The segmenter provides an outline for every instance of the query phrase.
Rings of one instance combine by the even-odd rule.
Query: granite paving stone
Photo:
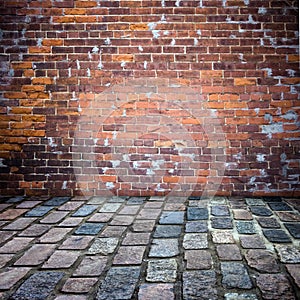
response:
[[[108,213],[113,213],[117,211],[121,206],[123,204],[117,203],[105,203],[101,208],[99,211],[99,212]]]
[[[117,225],[124,226],[128,226],[132,224],[135,218],[135,216],[118,215],[116,215],[116,217],[115,215],[110,223],[110,225]]]
[[[101,254],[105,255],[112,254],[115,250],[119,242],[119,239],[114,237],[109,237],[111,238],[96,238],[93,243],[89,248],[88,250],[88,254]]]
[[[209,251],[207,250],[186,250],[184,253],[184,258],[186,261],[186,268],[189,269],[197,269],[202,270],[207,269],[211,269],[213,261],[212,262],[212,257]]]
[[[156,208],[161,208],[163,206],[164,202],[160,202],[156,201],[154,202],[146,202],[143,207],[146,208],[153,208],[151,209]]]
[[[149,257],[171,257],[175,256],[179,254],[178,240],[176,239],[153,239],[149,254]]]
[[[234,210],[233,211],[233,215],[235,220],[252,220],[253,218],[252,213],[245,209],[236,209]]]
[[[203,220],[208,220],[208,210],[207,208],[195,207],[188,207],[187,210],[187,219],[188,221]]]
[[[94,212],[98,207],[97,205],[86,205],[88,204],[81,206],[77,211],[72,214],[73,217],[84,217],[88,216]]]
[[[49,225],[34,224],[32,225],[20,233],[19,236],[36,237],[38,237],[42,235],[46,232],[52,227]]]
[[[211,226],[216,229],[232,229],[233,227],[232,220],[231,218],[223,217],[212,217],[211,220]]]
[[[72,198],[69,197],[54,197],[44,203],[44,205],[49,206],[60,206],[67,202]]]
[[[263,233],[270,242],[277,243],[287,243],[291,242],[291,238],[288,236],[286,232],[280,229],[263,229]]]
[[[82,295],[78,295],[73,294],[69,295],[62,295],[58,296],[55,298],[53,299],[56,300],[88,300],[87,296],[88,297],[89,296]]]
[[[0,214],[0,220],[13,220],[27,212],[28,212],[28,209],[8,209],[1,213]]]
[[[155,225],[155,220],[136,220],[133,224],[132,226],[132,230],[135,232],[151,232],[153,229]]]
[[[57,208],[60,211],[73,211],[75,210],[85,203],[84,201],[70,201],[66,202],[66,203],[62,205]]]
[[[138,214],[137,217],[137,219],[150,220],[156,220],[159,216],[161,212],[161,209],[153,209],[147,208],[149,209],[141,209]]]
[[[5,242],[11,238],[15,235],[16,235],[17,232],[15,231],[0,231],[0,243],[4,243]]]
[[[95,213],[95,214],[91,216],[88,220],[90,222],[96,222],[105,223],[110,221],[114,215],[114,213]]]
[[[280,258],[281,262],[286,263],[300,263],[300,249],[292,245],[276,245],[276,249]]]
[[[300,223],[284,223],[284,225],[288,230],[291,235],[296,239],[300,239]]]
[[[127,228],[127,226],[108,226],[100,233],[101,237],[121,237],[126,230]]]
[[[100,276],[103,272],[105,268],[108,261],[107,257],[103,256],[86,256],[88,257],[84,257],[79,266],[78,266],[73,274],[73,276],[83,276],[81,277],[90,276]]]
[[[140,272],[140,267],[135,267],[130,266],[126,267],[112,267],[108,272],[105,278],[102,282],[98,290],[95,300],[106,300],[108,299],[113,300],[117,300],[121,299],[126,300],[130,300],[133,294],[134,290],[139,278]],[[130,274],[130,276],[127,275]]]
[[[247,205],[252,206],[264,206],[266,205],[264,201],[260,198],[245,198],[245,202],[246,200]]]
[[[264,249],[266,248],[264,240],[258,235],[256,234],[257,235],[252,235],[240,236],[240,242],[242,247],[246,249],[252,249],[250,248],[257,249]]]
[[[186,233],[184,236],[183,244],[183,248],[186,249],[204,249],[208,248],[208,240],[207,233]]]
[[[74,217],[70,217],[65,219],[60,223],[56,225],[62,227],[75,227],[77,226],[82,222],[83,218]]]
[[[258,286],[261,291],[263,298],[263,299],[282,300],[282,299],[289,300],[296,300],[291,286],[285,275],[281,274],[261,274],[257,277],[256,281]]]
[[[286,222],[300,222],[300,214],[295,212],[290,212],[286,211],[288,212],[283,211],[285,212],[278,212],[280,211],[276,212],[276,213],[280,219],[281,221]]]
[[[239,234],[255,234],[256,232],[253,221],[236,221],[236,227]]]
[[[150,233],[142,233],[132,232],[128,232],[122,242],[122,245],[148,245],[149,243],[150,237]]]
[[[242,294],[234,293],[227,293],[224,295],[224,299],[227,300],[259,300],[255,294],[241,293]]]
[[[53,224],[55,224],[59,222],[63,219],[65,218],[68,213],[68,212],[59,211],[55,211],[51,213],[47,215],[47,216],[40,220],[40,223]]]
[[[66,239],[59,248],[59,249],[64,250],[82,250],[86,249],[94,238],[90,236],[79,236],[75,235],[77,236],[71,236]]]
[[[131,205],[141,204],[139,205],[143,204],[146,199],[145,197],[130,197],[127,202],[127,204],[133,204]]]
[[[8,290],[10,289],[16,284],[24,277],[26,276],[26,275],[31,269],[27,267],[15,267],[11,268],[5,268],[0,274],[0,290]]]
[[[269,205],[269,206],[272,210],[277,211],[292,211],[293,209],[287,204],[283,202],[271,202],[267,204]]]
[[[290,205],[296,210],[299,212],[300,212],[300,207],[299,198],[294,198],[296,199],[286,199],[286,202]]]
[[[201,233],[208,232],[208,226],[207,221],[188,221],[185,225],[185,232],[194,232]]]
[[[36,266],[41,264],[48,259],[49,256],[54,252],[56,245],[52,244],[35,244],[28,250],[24,253],[22,257],[21,257],[16,261],[14,265],[19,266]]]
[[[212,270],[198,270],[196,271],[185,271],[183,274],[183,299],[186,300],[194,299],[213,300],[218,300],[219,298],[217,293],[216,284],[216,273]]]
[[[174,286],[173,284],[165,283],[159,283],[157,284],[143,284],[139,287],[138,298],[140,300],[154,300],[152,299],[159,300],[164,300],[168,299],[169,300],[173,300],[175,299],[174,290]]]
[[[29,238],[23,237],[25,238],[19,237],[15,237],[10,241],[3,245],[0,249],[0,253],[4,253],[13,254],[18,252],[28,247],[28,245],[35,239],[33,238]]]
[[[6,199],[6,203],[16,203],[21,202],[24,198],[24,196],[16,196],[11,198],[10,197],[7,201]]]
[[[62,272],[55,272],[49,271],[47,272],[38,272],[30,276],[18,289],[12,296],[11,300],[36,300],[47,299],[47,297],[51,295],[55,287],[65,274]]]
[[[229,208],[227,206],[221,205],[215,205],[217,206],[212,206],[211,209],[211,215],[216,216],[230,216]]]
[[[178,237],[180,236],[182,227],[177,225],[157,225],[156,229],[153,236],[156,238],[167,238]]]
[[[41,201],[24,201],[22,202],[15,207],[17,208],[32,208],[43,202]]]
[[[250,209],[252,213],[253,214],[257,216],[269,216],[273,215],[272,211],[269,209],[265,207],[261,206],[250,206]]]
[[[281,202],[282,200],[283,199],[279,196],[264,196],[263,199],[264,201],[269,202]]]
[[[97,277],[91,277],[87,278],[68,278],[61,290],[64,292],[69,293],[88,293],[93,287],[96,283],[97,283],[98,279]]]
[[[232,232],[233,231],[220,230],[216,230],[211,232],[213,242],[217,244],[231,244],[235,242]]]
[[[56,250],[50,257],[43,265],[42,268],[45,269],[59,269],[63,268],[65,269],[71,267],[76,261],[80,255],[80,253],[78,250],[77,252],[73,251],[61,250]]]
[[[217,253],[220,260],[224,260],[228,261],[232,260],[233,261],[238,261],[242,260],[242,256],[238,246],[234,244],[223,244],[221,245],[217,245],[216,250],[217,248]]]
[[[118,249],[113,261],[114,266],[115,265],[137,265],[142,263],[143,255],[147,247],[143,246],[120,246],[120,248]]]
[[[119,214],[122,215],[136,215],[138,212],[140,208],[140,206],[134,205],[126,205],[128,206],[124,206],[120,211]]]
[[[265,217],[267,218],[257,218],[257,220],[260,226],[264,228],[279,228],[281,227],[278,221],[274,218],[269,218]]]
[[[3,268],[14,256],[13,254],[0,254],[0,268]]]
[[[221,262],[222,281],[222,285],[226,288],[232,288],[251,289],[253,286],[247,270],[245,266],[241,263],[237,262]]]
[[[184,222],[184,212],[182,211],[172,211],[168,212],[163,212],[159,220],[159,224],[183,224]]]
[[[252,249],[248,250],[245,256],[246,259],[249,266],[261,272],[266,273],[276,273],[280,272],[280,267],[277,263],[276,258],[270,251],[264,250],[254,249],[256,250]]]
[[[65,228],[53,227],[37,240],[41,243],[56,243],[64,239],[64,237],[73,229],[69,228]]]
[[[175,259],[164,259],[160,260],[149,260],[149,261],[147,265],[147,273],[146,280],[150,282],[174,282],[176,281],[177,273],[177,263]]]
[[[87,222],[81,225],[76,229],[75,234],[82,235],[97,235],[105,225],[104,223],[95,223]]]
[[[50,211],[54,209],[54,206],[40,206],[36,207],[31,210],[26,212],[25,216],[28,217],[41,217],[45,215],[50,212]]]
[[[293,278],[294,281],[298,288],[300,288],[300,271],[299,273],[300,268],[300,264],[296,264],[290,265],[292,264],[289,264],[285,265],[289,273]]]

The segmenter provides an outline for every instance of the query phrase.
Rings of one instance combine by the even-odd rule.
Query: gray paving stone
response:
[[[255,224],[251,221],[236,221],[236,227],[239,234],[255,234],[256,232],[254,225]]]
[[[85,278],[87,277],[83,277],[81,278],[68,278],[65,283],[61,289],[62,292],[71,293],[87,293],[91,290],[92,290],[95,284],[96,284],[98,280],[99,279],[95,277],[91,277]]]
[[[216,288],[216,273],[212,270],[199,270],[197,271],[185,271],[183,274],[183,299],[186,300],[196,299],[211,300],[219,300]]]
[[[73,235],[66,239],[58,249],[69,250],[83,250],[87,248],[92,240],[93,240],[93,237],[87,236],[81,236],[77,235],[73,236]]]
[[[75,232],[75,234],[82,235],[97,235],[105,225],[106,224],[100,223],[87,223],[89,222],[82,224]]]
[[[217,206],[212,206],[211,209],[211,214],[214,216],[230,216],[230,212],[228,207],[223,205],[215,205]]]
[[[234,219],[239,220],[252,220],[253,218],[252,213],[245,209],[234,209],[233,211]]]
[[[169,212],[163,212],[160,218],[159,223],[162,224],[183,224],[184,222],[184,212],[180,211],[171,211]]]
[[[51,226],[49,225],[34,224],[32,225],[20,233],[19,236],[37,237],[38,237],[45,233],[45,232],[50,230]]]
[[[27,212],[26,212],[25,216],[28,217],[41,217],[45,215],[55,207],[53,206],[38,206]]]
[[[107,258],[106,257],[96,256],[87,256],[89,257],[84,257],[84,258],[73,274],[73,276],[84,276],[82,277],[89,276],[100,276],[104,270],[106,266],[107,262]]]
[[[246,204],[250,206],[265,206],[265,202],[260,198],[245,198]]]
[[[300,222],[300,214],[295,212],[276,212],[276,213],[280,219],[281,221],[286,222]]]
[[[175,256],[179,254],[178,241],[177,239],[154,239],[151,246],[150,250],[149,257],[171,257]]]
[[[20,267],[15,267],[13,268],[5,268],[0,274],[0,290],[10,290],[16,284],[31,270],[30,268]]]
[[[70,197],[53,197],[53,198],[44,203],[44,205],[49,206],[59,206],[65,203],[71,199]]]
[[[143,204],[146,199],[146,197],[131,197],[127,200],[127,204],[130,204],[128,205],[133,204],[131,205],[139,204],[139,205]]]
[[[278,221],[274,218],[257,218],[257,220],[260,226],[264,228],[280,228],[280,225]]]
[[[76,212],[71,215],[74,217],[85,217],[93,213],[98,207],[97,205],[84,205],[80,207]]]
[[[164,238],[179,237],[181,233],[181,228],[183,227],[176,225],[157,225],[156,229],[153,236],[156,238]]]
[[[105,203],[99,211],[100,212],[106,212],[110,213],[111,212],[115,212],[119,209],[122,204],[120,203]]]
[[[201,200],[201,196],[190,196],[189,195],[188,200]]]
[[[300,287],[300,271],[299,273],[300,268],[300,264],[287,264],[286,267],[290,275],[292,276],[295,283],[298,287],[299,289]]]
[[[218,229],[233,229],[232,219],[231,218],[223,217],[224,218],[218,217],[212,217],[211,220],[211,224],[213,228]]]
[[[187,210],[187,219],[188,221],[199,220],[208,220],[208,210],[207,208],[195,207],[188,207]]]
[[[22,201],[25,197],[23,196],[16,196],[11,198],[7,200],[6,199],[6,203],[17,203]]]
[[[300,223],[284,223],[285,226],[288,230],[291,235],[296,239],[300,239]]]
[[[99,288],[96,296],[96,300],[108,300],[106,299],[114,300],[118,300],[122,299],[127,300],[131,299],[136,285],[138,281],[140,272],[140,267],[112,267],[108,272],[105,278],[101,284]]]
[[[105,255],[112,254],[115,250],[118,244],[119,240],[118,238],[112,237],[110,238],[96,238],[92,245],[90,246],[88,250],[88,254],[101,254]]]
[[[183,245],[184,249],[204,249],[208,248],[208,240],[207,233],[186,233],[184,236]]]
[[[122,245],[148,245],[149,243],[150,237],[150,233],[146,233],[140,232],[142,233],[136,232],[128,232],[122,242]]]
[[[256,280],[258,286],[262,293],[262,295],[263,299],[282,300],[282,299],[287,300],[296,300],[296,299],[294,295],[293,290],[288,280],[285,276],[284,274],[259,274]]]
[[[272,254],[272,252],[266,250],[250,249],[252,250],[248,250],[245,256],[246,259],[249,266],[261,272],[273,273],[277,273],[280,272],[280,268],[276,261],[276,257]]]
[[[190,221],[185,224],[185,232],[192,232],[203,233],[208,232],[208,226],[207,221]]]
[[[287,243],[291,242],[291,241],[290,237],[286,234],[286,232],[280,229],[263,229],[263,233],[267,239],[271,242],[276,243]]]
[[[222,285],[226,288],[236,288],[247,289],[251,289],[253,285],[251,281],[246,268],[242,263],[234,262],[221,262],[222,281]]]
[[[0,254],[0,268],[3,268],[14,256],[13,254]]]
[[[101,233],[101,237],[116,237],[120,238],[126,230],[127,228],[127,226],[107,226]]]
[[[257,216],[271,216],[273,214],[271,210],[266,207],[260,206],[250,206],[250,209],[253,214]]]
[[[276,249],[279,255],[280,259],[281,262],[286,263],[300,263],[300,249],[296,248],[295,246],[289,245],[276,245]]]
[[[143,257],[146,247],[147,246],[120,246],[114,258],[113,263],[115,265],[139,265],[142,263]]]
[[[262,238],[258,235],[249,235],[245,236],[240,236],[240,238],[241,246],[246,249],[265,249],[266,247],[264,242]]]
[[[244,293],[240,294],[236,293],[227,293],[224,295],[224,299],[227,300],[259,300],[255,294],[250,294]]]
[[[279,196],[264,196],[263,199],[264,201],[269,202],[281,202],[282,200],[283,199]]]
[[[272,210],[277,211],[292,211],[293,209],[287,204],[283,202],[272,202],[268,203],[268,204]]]
[[[12,296],[11,299],[16,300],[36,300],[47,299],[52,293],[55,287],[65,274],[62,272],[37,272],[29,277],[18,289]]]
[[[175,259],[165,259],[161,260],[150,260],[148,263],[146,280],[150,282],[174,282],[176,281],[177,273],[177,263]]]

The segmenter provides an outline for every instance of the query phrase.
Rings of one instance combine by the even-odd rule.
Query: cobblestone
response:
[[[150,260],[148,263],[146,280],[150,282],[174,282],[176,281],[177,273],[177,263],[175,259],[165,259],[161,260]]]
[[[77,196],[73,198],[65,197],[57,197],[49,199],[44,197],[22,198],[0,204],[0,210],[5,219],[0,221],[0,299],[7,300],[17,299],[62,300],[145,300],[149,299],[167,300],[218,299],[233,300],[300,299],[299,274],[300,260],[299,235],[300,207],[298,199],[270,198],[216,197],[199,200],[182,197],[130,197],[100,196],[88,198]]]

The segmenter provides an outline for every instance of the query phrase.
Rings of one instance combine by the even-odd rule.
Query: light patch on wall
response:
[[[173,38],[170,44],[172,46],[174,46],[176,43],[175,39]]]
[[[267,13],[267,9],[265,7],[261,7],[258,9],[258,13],[260,14],[264,14],[263,15]]]
[[[147,61],[144,61],[144,68],[146,71],[147,67],[147,63],[148,65]]]
[[[298,118],[298,115],[295,111],[291,110],[290,110],[283,115],[281,117],[287,120],[295,120],[295,122]]]
[[[0,158],[0,167],[7,167],[6,163],[5,165],[4,162],[4,158]]]
[[[37,45],[38,47],[42,47],[43,38],[38,38],[37,41]]]
[[[51,147],[57,147],[57,144],[55,143],[53,138],[52,137],[48,137],[48,145]]]
[[[257,154],[256,157],[257,162],[265,162],[265,156],[267,155],[263,154]]]
[[[114,189],[114,187],[115,187],[113,182],[106,182],[106,188],[109,189]]]
[[[181,0],[176,0],[175,4],[178,8],[180,5]]]
[[[194,38],[194,46],[197,46],[198,45],[198,41],[197,38]]]
[[[77,70],[80,70],[80,63],[78,59],[76,61]]]
[[[287,72],[290,77],[295,77],[296,71],[291,69],[286,69]]]
[[[249,4],[249,0],[244,0],[244,3],[247,7]]]
[[[164,7],[165,7],[165,0],[161,0],[161,6]]]
[[[138,49],[140,52],[143,52],[143,47],[141,46],[139,46]]]
[[[64,181],[61,188],[63,190],[67,189],[67,181]]]
[[[111,45],[111,41],[109,37],[107,37],[104,42],[105,45]]]

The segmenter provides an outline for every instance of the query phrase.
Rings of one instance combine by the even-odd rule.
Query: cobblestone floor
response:
[[[86,300],[137,299],[141,300],[202,299],[250,300],[265,299],[300,299],[300,199],[282,199],[278,197],[262,198],[236,198],[216,197],[209,199],[152,197],[148,198],[138,197],[116,198],[93,197],[87,200],[80,198],[56,197],[49,199],[14,197],[0,200],[0,299],[29,300],[45,299],[66,300]]]

